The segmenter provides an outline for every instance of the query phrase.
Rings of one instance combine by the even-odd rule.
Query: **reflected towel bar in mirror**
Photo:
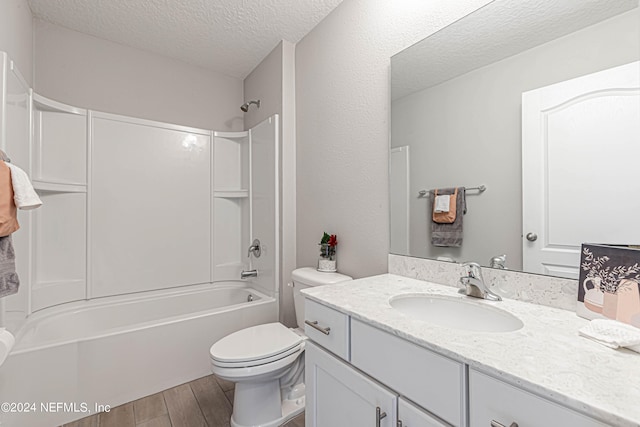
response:
[[[486,190],[486,186],[484,185],[479,185],[481,186],[473,187],[465,187],[465,191],[473,190],[477,190],[481,193],[485,191]],[[421,190],[418,192],[419,196],[419,197],[423,197],[428,194],[428,190]]]

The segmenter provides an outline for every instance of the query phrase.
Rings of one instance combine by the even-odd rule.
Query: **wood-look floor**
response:
[[[234,389],[234,383],[222,380],[211,375],[199,379],[129,403],[113,408],[108,412],[93,415],[71,423],[65,424],[64,427],[226,427],[230,426]],[[283,427],[304,427],[304,413],[289,422]]]

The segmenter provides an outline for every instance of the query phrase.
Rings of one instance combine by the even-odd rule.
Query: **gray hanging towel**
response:
[[[9,236],[0,237],[0,298],[17,293],[19,288],[19,279],[15,267],[15,254],[10,234]]]
[[[431,242],[433,246],[450,247],[461,247],[463,238],[463,217],[466,212],[466,196],[464,187],[458,187],[458,194],[456,198],[456,217],[453,223],[438,223],[434,222],[432,216],[435,199],[435,190],[429,190],[428,215],[428,222],[431,223]],[[438,189],[438,195],[449,195],[454,194],[456,188],[446,188],[442,189]]]

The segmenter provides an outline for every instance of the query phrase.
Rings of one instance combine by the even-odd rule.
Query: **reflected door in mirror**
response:
[[[635,225],[640,207],[640,180],[638,176],[638,160],[640,156],[640,61],[523,93],[523,229],[525,236],[530,233],[539,235],[535,240],[523,238],[523,266],[526,271],[578,279],[581,243],[636,244],[640,242],[640,229]]]

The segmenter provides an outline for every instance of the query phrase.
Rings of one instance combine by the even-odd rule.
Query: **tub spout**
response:
[[[258,275],[258,274],[257,270],[253,269],[255,270],[243,270],[241,273],[241,279],[246,279],[252,277],[257,277]]]

